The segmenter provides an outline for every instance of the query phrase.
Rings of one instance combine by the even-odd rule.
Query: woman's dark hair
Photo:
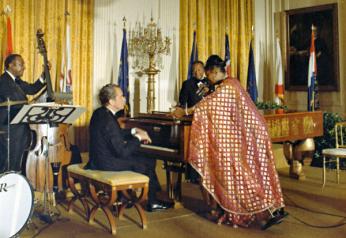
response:
[[[225,73],[225,67],[226,65],[224,61],[217,55],[210,55],[206,62],[205,69],[207,71],[211,70],[215,68],[219,68],[221,72]]]
[[[102,106],[106,106],[108,103],[110,99],[114,99],[117,96],[114,89],[117,88],[119,88],[119,86],[115,84],[108,84],[104,86],[103,86],[100,91],[99,94],[99,99]]]

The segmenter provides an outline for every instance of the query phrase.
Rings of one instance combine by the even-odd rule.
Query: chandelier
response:
[[[169,37],[162,37],[161,29],[157,25],[153,20],[152,16],[151,19],[147,26],[142,26],[141,22],[136,22],[134,29],[130,30],[129,35],[129,55],[132,59],[132,68],[140,74],[147,74],[148,76],[147,108],[147,112],[151,112],[155,110],[155,75],[163,68],[162,59],[162,55],[166,55],[170,54],[170,47],[171,41]]]

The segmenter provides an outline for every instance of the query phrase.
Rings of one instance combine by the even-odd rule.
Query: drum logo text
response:
[[[7,188],[5,187],[7,187],[7,183],[1,183],[0,186],[0,192],[4,192],[2,191],[7,192]]]

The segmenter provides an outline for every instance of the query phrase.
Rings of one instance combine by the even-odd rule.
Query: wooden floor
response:
[[[276,225],[265,231],[261,231],[257,225],[247,228],[235,228],[225,225],[219,226],[208,220],[203,215],[206,208],[203,202],[197,185],[187,183],[183,183],[183,198],[184,208],[176,209],[170,209],[166,211],[151,213],[147,213],[149,223],[147,230],[142,230],[138,224],[139,220],[133,208],[126,211],[126,219],[118,221],[117,238],[131,238],[135,237],[152,238],[158,237],[162,238],[221,237],[251,238],[256,237],[290,237],[294,238],[307,237],[317,238],[324,237],[333,238],[346,237],[346,170],[341,173],[341,184],[335,184],[334,172],[329,172],[327,185],[323,191],[321,187],[321,168],[304,167],[307,177],[306,181],[300,181],[289,178],[287,169],[279,170],[280,178],[287,210],[290,214],[281,224]],[[101,211],[97,214],[97,222],[91,225],[86,222],[79,213],[67,213],[64,205],[57,206],[61,213],[60,217],[51,225],[44,224],[34,216],[33,221],[21,235],[21,237],[37,237],[64,238],[113,237],[109,232],[107,223]]]

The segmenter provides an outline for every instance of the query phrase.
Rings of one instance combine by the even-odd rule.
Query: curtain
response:
[[[92,111],[93,39],[94,0],[67,0],[63,1],[49,0],[27,0],[23,1],[13,0],[2,0],[0,3],[0,12],[8,5],[12,10],[9,14],[12,23],[13,43],[14,52],[22,55],[24,59],[26,68],[23,79],[29,82],[33,82],[40,74],[42,70],[43,57],[40,56],[37,49],[36,36],[37,29],[41,28],[45,34],[44,39],[46,46],[48,59],[51,64],[51,78],[54,91],[59,91],[59,81],[63,50],[65,46],[66,22],[70,22],[71,32],[72,72],[72,80],[73,100],[75,105],[80,105],[88,110],[75,122],[75,133],[74,131],[75,142],[83,152],[87,147],[88,139],[87,127]],[[4,50],[6,26],[6,16],[2,14],[0,20],[0,42],[1,44],[0,65],[1,72],[3,72]],[[66,9],[69,15],[65,15]]]
[[[246,89],[246,83],[248,63],[248,58],[250,42],[252,37],[253,13],[253,4],[252,0],[180,0],[180,56],[179,60],[180,86],[187,77],[187,73],[189,61],[189,56],[191,51],[193,38],[193,31],[196,30],[197,34],[197,43],[199,60],[206,61],[211,54],[217,54],[224,59],[225,51],[225,34],[228,33],[230,42],[231,68],[231,76],[239,78],[242,86]]]

